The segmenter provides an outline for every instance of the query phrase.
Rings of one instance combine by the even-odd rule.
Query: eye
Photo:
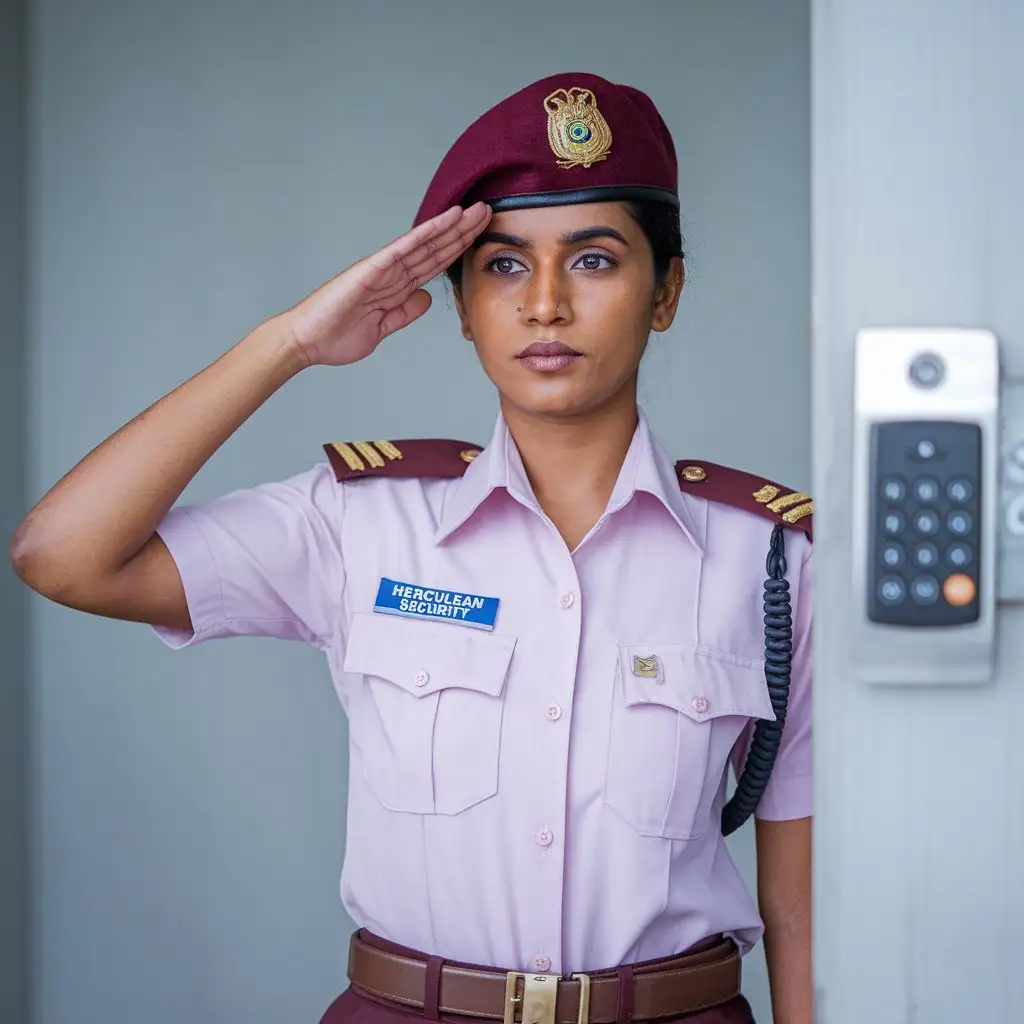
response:
[[[508,255],[498,255],[489,259],[484,266],[484,270],[502,276],[509,276],[516,272],[517,268],[525,269],[524,265],[518,260]]]
[[[599,253],[587,253],[580,256],[574,265],[585,271],[592,272],[602,270],[616,265],[616,261],[611,257],[607,255]]]

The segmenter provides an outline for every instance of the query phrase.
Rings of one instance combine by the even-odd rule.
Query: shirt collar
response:
[[[499,413],[490,442],[448,493],[435,536],[435,542],[440,543],[466,522],[494,490],[503,488],[516,500],[528,507],[537,509],[538,505],[519,452],[503,418]],[[611,515],[625,507],[637,491],[649,493],[660,501],[699,553],[703,553],[704,541],[703,521],[679,487],[673,462],[651,432],[645,413],[640,409],[637,427],[616,481],[604,516]]]

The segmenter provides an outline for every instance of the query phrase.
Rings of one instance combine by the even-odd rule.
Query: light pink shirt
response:
[[[571,554],[535,499],[516,446],[500,417],[491,443],[458,479],[366,478],[339,484],[326,462],[288,480],[233,493],[209,503],[172,509],[159,529],[182,575],[195,633],[157,629],[174,648],[227,636],[255,635],[304,640],[324,652],[350,728],[350,771],[347,846],[341,880],[342,902],[356,924],[398,943],[453,959],[514,969],[555,972],[593,970],[670,955],[714,933],[732,934],[745,952],[760,938],[762,922],[719,834],[729,758],[740,767],[755,718],[773,718],[763,673],[763,583],[772,522],[680,490],[669,459],[641,418],[605,513]],[[757,815],[770,820],[811,815],[810,543],[801,531],[786,530],[786,551],[793,598],[795,646],[790,706],[781,752]],[[493,632],[445,620],[409,618],[373,612],[381,578],[500,599]],[[634,656],[657,657],[658,678],[634,675]]]

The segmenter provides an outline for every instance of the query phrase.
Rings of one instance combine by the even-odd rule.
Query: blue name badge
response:
[[[495,597],[487,597],[415,585],[382,578],[374,606],[374,612],[420,618],[442,620],[493,631],[499,600]]]

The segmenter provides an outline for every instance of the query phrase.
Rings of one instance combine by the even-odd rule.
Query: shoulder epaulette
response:
[[[328,443],[323,446],[338,481],[379,476],[402,478],[430,477],[449,478],[463,475],[469,464],[482,452],[480,447],[462,441],[445,439],[411,439],[396,441],[343,441]]]
[[[682,460],[675,465],[678,480],[682,490],[759,515],[784,526],[801,529],[812,539],[813,502],[807,494],[789,489],[758,476],[705,461],[693,462]]]

